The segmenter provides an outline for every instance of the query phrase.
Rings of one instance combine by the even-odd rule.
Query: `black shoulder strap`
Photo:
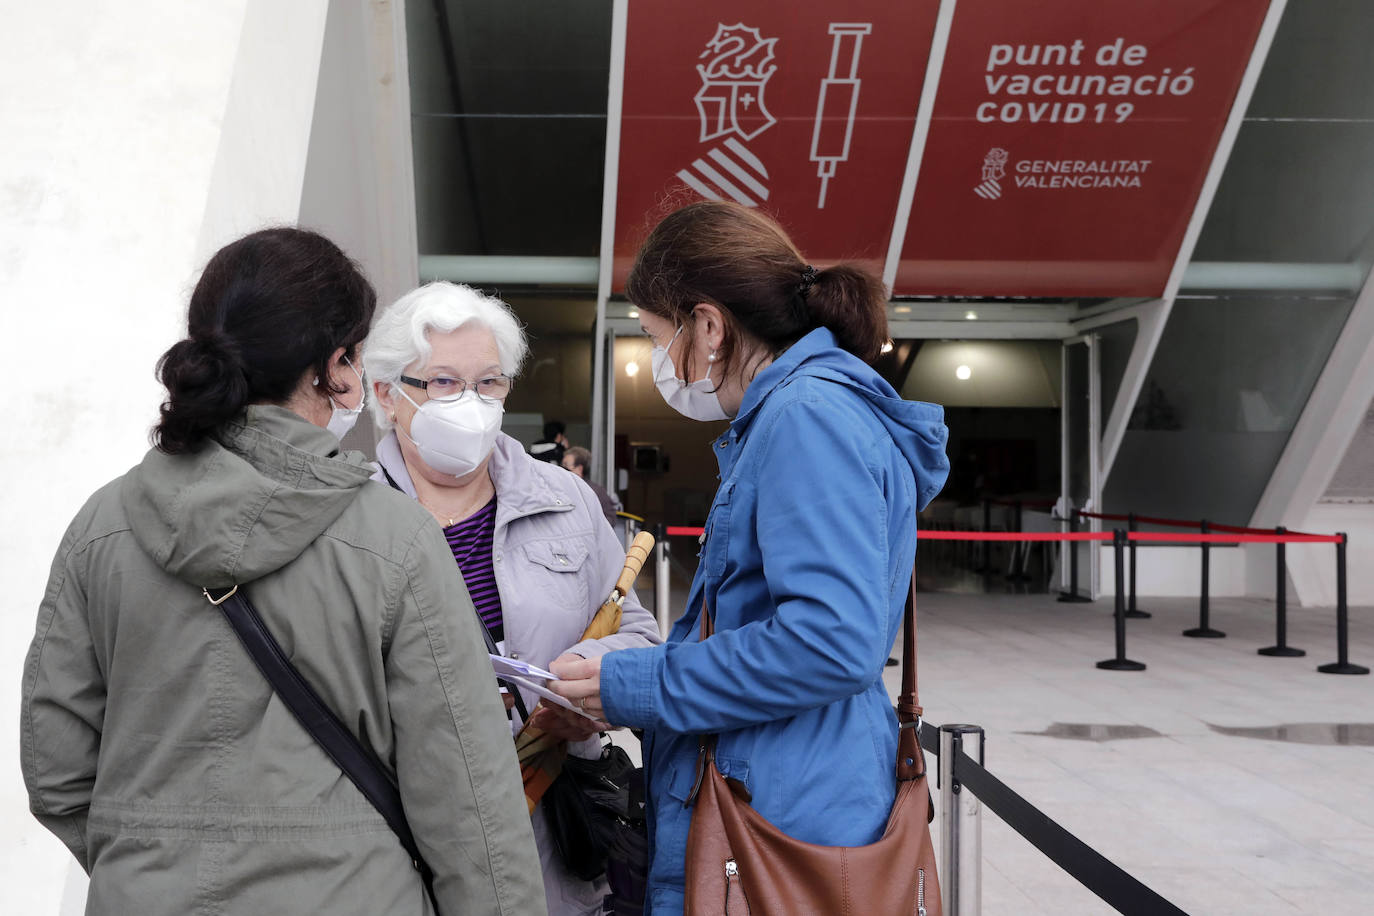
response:
[[[379,760],[350,732],[293,665],[244,593],[237,587],[223,594],[215,595],[204,589],[207,599],[219,607],[261,672],[298,721],[377,810],[396,834],[422,877],[435,909],[439,910],[433,889],[433,873],[421,855],[405,816],[399,790]]]
[[[404,490],[380,461],[380,460],[376,462],[377,466],[383,473],[390,487],[404,494]]]

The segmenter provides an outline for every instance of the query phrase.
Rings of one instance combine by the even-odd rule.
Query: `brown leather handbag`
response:
[[[934,813],[919,739],[920,708],[917,695],[914,591],[909,591],[906,603],[901,696],[897,707],[900,730],[896,762],[897,791],[885,832],[874,844],[858,847],[821,846],[786,836],[750,805],[747,790],[737,781],[724,778],[714,761],[715,735],[703,737],[686,857],[685,915],[692,916],[835,916],[839,914],[940,916],[942,911],[929,825]],[[702,608],[702,640],[710,635],[712,627],[707,607]]]

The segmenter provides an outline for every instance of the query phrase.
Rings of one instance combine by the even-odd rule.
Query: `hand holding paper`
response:
[[[489,653],[493,668],[497,675],[510,683],[539,696],[548,702],[572,711],[592,721],[599,721],[591,710],[583,709],[564,697],[552,691],[542,681],[559,680],[558,675],[523,661]]]
[[[552,667],[557,667],[560,676],[558,681],[551,690],[575,703],[577,709],[590,717],[604,721],[604,709],[601,704],[599,676],[602,659],[598,657],[590,659],[573,659],[561,658],[555,661]]]

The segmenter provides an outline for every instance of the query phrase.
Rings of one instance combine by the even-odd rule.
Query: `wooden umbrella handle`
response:
[[[641,531],[635,536],[630,547],[627,552],[624,568],[613,590],[621,596],[628,594],[644,564],[647,560],[655,545],[655,537],[647,531]]]

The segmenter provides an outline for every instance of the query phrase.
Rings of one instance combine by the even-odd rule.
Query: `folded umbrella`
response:
[[[530,813],[561,770],[567,751],[567,741],[557,739],[526,721],[515,737],[517,756],[520,761],[528,809]],[[633,540],[627,554],[624,567],[608,598],[596,612],[580,640],[597,639],[616,633],[621,625],[623,602],[654,546],[655,540],[651,533],[640,531]]]

